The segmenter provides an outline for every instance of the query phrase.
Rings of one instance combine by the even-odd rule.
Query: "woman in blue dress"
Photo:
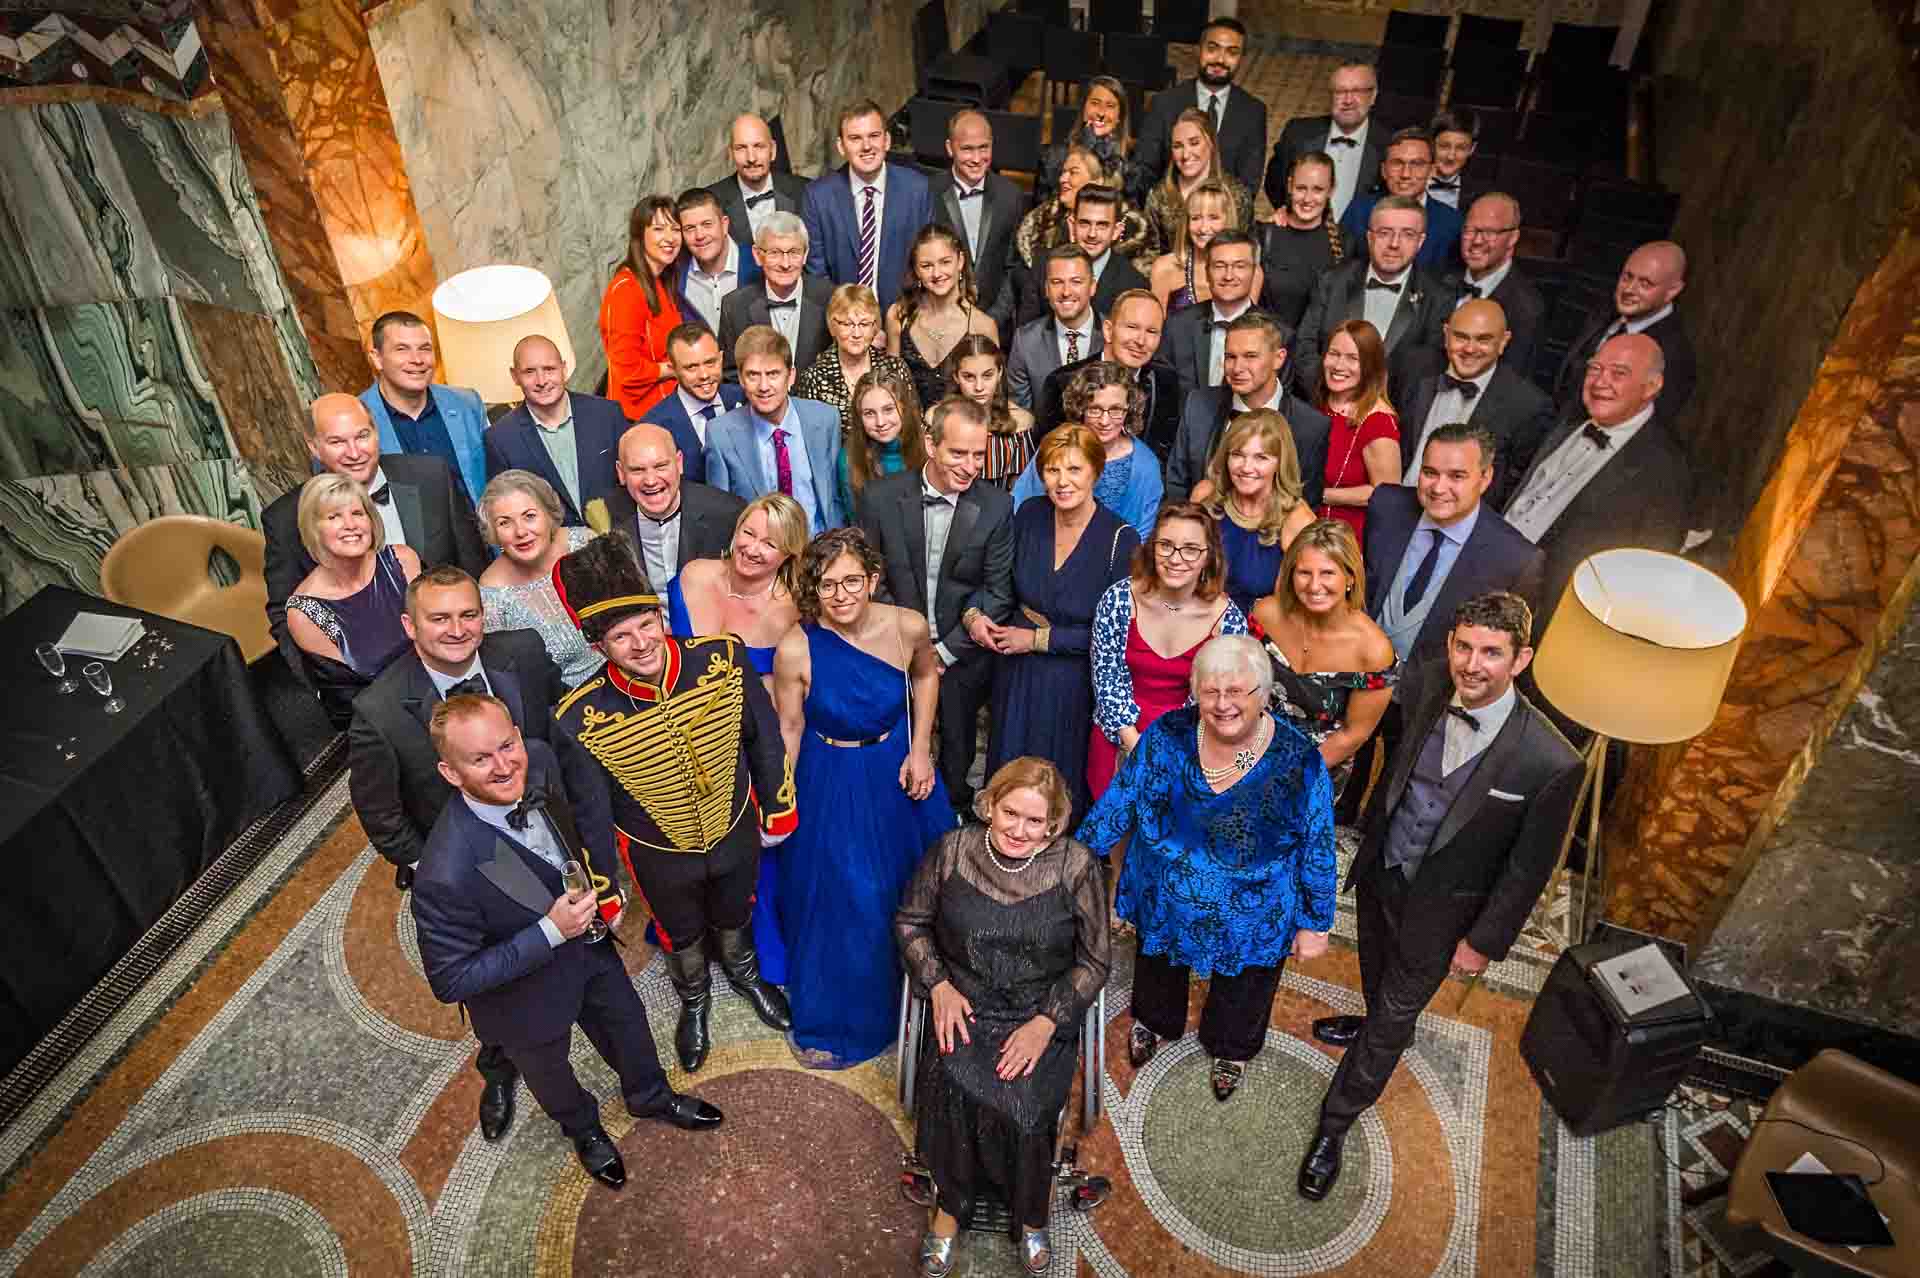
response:
[[[781,637],[795,626],[800,618],[795,602],[794,577],[807,540],[807,519],[801,506],[791,497],[772,492],[750,502],[736,519],[732,541],[722,558],[690,560],[667,586],[669,631],[678,636],[732,634],[740,640],[750,661],[771,691],[775,649]],[[774,984],[787,984],[788,967],[779,915],[777,885],[781,847],[762,850],[754,913],[754,935],[763,978]],[[651,924],[646,939],[658,943]]]
[[[891,931],[894,913],[925,848],[954,826],[952,807],[932,765],[931,744],[939,683],[931,632],[923,614],[873,600],[884,567],[880,556],[857,528],[820,533],[806,548],[795,583],[804,622],[781,639],[775,659],[775,699],[789,755],[795,762],[796,803],[807,816],[781,849],[778,891],[791,978],[787,990],[793,1010],[792,1049],[809,1068],[845,1068],[886,1051],[895,1036],[901,967]]]
[[[1195,704],[1167,712],[1150,726],[1077,832],[1078,839],[1103,856],[1131,833],[1118,888],[1118,913],[1138,931],[1128,1059],[1142,1067],[1163,1040],[1185,1035],[1189,976],[1211,978],[1198,1029],[1200,1045],[1213,1059],[1211,1085],[1218,1101],[1230,1099],[1264,1040],[1284,961],[1290,954],[1305,959],[1324,953],[1334,918],[1337,887],[1331,789],[1327,768],[1312,742],[1268,711],[1273,670],[1258,642],[1242,634],[1209,639],[1194,659],[1191,680]]]
[[[1304,502],[1302,478],[1291,430],[1283,415],[1266,408],[1244,413],[1229,427],[1209,461],[1205,477],[1195,486],[1190,499],[1204,508],[1219,528],[1227,566],[1226,591],[1243,613],[1250,614],[1255,601],[1273,593],[1285,552],[1299,532],[1314,521],[1313,509]]]

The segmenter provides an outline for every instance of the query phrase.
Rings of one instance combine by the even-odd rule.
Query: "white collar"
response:
[[[1092,275],[1096,284],[1111,258],[1112,250],[1111,246],[1097,257],[1092,260]]]
[[[370,500],[373,493],[390,487],[382,466],[377,465],[374,473],[371,477],[367,489]],[[375,506],[392,506],[392,496],[389,490],[384,500],[375,502]]]
[[[1673,311],[1672,303],[1668,303],[1654,312],[1627,322],[1625,328],[1625,332],[1635,334],[1640,333],[1669,316]]]
[[[485,676],[477,649],[467,667],[457,674],[448,676],[422,663],[437,691],[443,698],[450,687],[463,680],[479,675],[485,680],[491,690],[491,680]]]
[[[1478,289],[1480,299],[1487,299],[1503,282],[1513,267],[1513,259],[1511,255],[1506,261],[1491,271],[1483,279],[1473,279],[1470,268],[1464,276],[1465,282]]]
[[[774,190],[771,171],[760,188],[750,187],[745,180],[736,173],[736,180],[742,192],[744,197],[756,197]]]
[[[856,211],[863,192],[863,188],[870,185],[875,188],[877,199],[884,201],[887,193],[886,188],[887,165],[884,160],[878,172],[871,181],[862,180],[848,164],[847,176],[851,193],[856,202]]]
[[[804,277],[797,278],[791,291],[783,294],[774,294],[770,280],[763,278],[763,291],[770,302],[785,302],[791,300],[803,301],[803,283]]]
[[[985,176],[977,185],[968,185],[959,175],[956,171],[950,170],[949,172],[956,197],[976,191],[984,192],[987,184]]]
[[[1365,148],[1367,134],[1370,126],[1370,115],[1356,130],[1350,133],[1343,131],[1337,122],[1330,118],[1328,141],[1336,137],[1345,137],[1353,139],[1359,150]]]
[[[1613,427],[1598,427],[1598,423],[1591,423],[1605,432],[1609,440],[1609,447],[1604,451],[1609,459],[1616,454],[1648,423],[1655,411],[1657,401],[1649,403],[1627,420]],[[1583,430],[1575,435],[1584,435]],[[1586,421],[1592,422],[1590,415]]]
[[[1484,706],[1467,711],[1474,716],[1477,726],[1472,729],[1473,735],[1490,739],[1499,732],[1518,704],[1514,686],[1511,682],[1501,697]],[[1457,689],[1449,700],[1450,705],[1463,706]]]
[[[1284,395],[1283,379],[1276,379],[1276,386],[1272,397],[1260,407],[1278,412]],[[1252,411],[1252,407],[1236,392],[1232,397],[1232,407],[1240,411]]]
[[[531,830],[514,830],[508,823],[508,814],[518,805],[514,804],[495,804],[476,799],[462,789],[461,796],[475,815],[485,823],[519,842],[526,843]]]
[[[1055,314],[1054,319],[1056,330],[1062,337],[1068,332],[1075,332],[1085,338],[1090,338],[1093,329],[1095,316],[1093,309],[1089,307],[1082,325],[1070,325]]]
[[[1369,261],[1366,273],[1366,283],[1377,281],[1392,286],[1396,292],[1404,291],[1405,286],[1410,277],[1413,267],[1411,262],[1398,276],[1392,279],[1382,276]]]
[[[729,236],[726,241],[727,246],[721,267],[712,273],[707,272],[696,259],[691,261],[691,273],[705,279],[713,280],[728,274],[738,275],[740,250],[738,243]]]
[[[1481,392],[1485,391],[1493,375],[1499,369],[1497,361],[1476,377],[1456,380],[1464,380],[1472,383],[1478,387]],[[1454,376],[1449,365],[1444,371],[1445,376]],[[1452,389],[1443,386],[1440,393],[1449,393]]]
[[[1247,313],[1252,308],[1252,300],[1249,296],[1233,314],[1226,314],[1222,312],[1217,302],[1210,302],[1212,318],[1216,324],[1222,324],[1230,322]]]
[[[928,467],[924,465],[921,474],[923,495],[936,498],[957,509],[958,493],[946,493],[935,486],[931,481]]]
[[[681,386],[676,391],[682,405],[686,411],[690,420],[698,416],[702,410],[710,404],[718,408],[721,414],[728,412],[723,395],[717,392],[711,401],[702,401],[691,395]]]

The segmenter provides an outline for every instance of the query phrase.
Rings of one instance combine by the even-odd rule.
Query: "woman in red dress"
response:
[[[1344,521],[1363,546],[1366,506],[1376,485],[1399,483],[1402,471],[1397,415],[1387,396],[1387,364],[1385,346],[1375,326],[1364,320],[1350,320],[1338,326],[1330,337],[1323,360],[1321,406],[1331,420],[1320,516]]]
[[[637,421],[676,388],[666,355],[666,336],[683,321],[670,285],[670,274],[682,248],[682,233],[673,200],[657,195],[645,198],[630,212],[628,253],[604,293],[598,323],[608,364],[608,397],[619,403],[629,421]]]

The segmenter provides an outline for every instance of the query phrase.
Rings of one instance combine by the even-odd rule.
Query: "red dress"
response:
[[[608,397],[618,402],[629,421],[637,421],[675,389],[677,384],[667,361],[666,338],[683,321],[667,281],[663,278],[658,289],[659,313],[648,306],[644,288],[631,269],[623,265],[616,273],[605,292],[599,314],[599,326],[608,363]]]
[[[1366,416],[1356,432],[1347,415],[1329,412],[1331,422],[1324,479],[1324,489],[1364,486],[1369,482],[1363,454],[1369,443],[1382,439],[1399,440],[1396,417],[1386,411],[1375,411]],[[1357,540],[1364,546],[1365,507],[1323,504],[1319,512],[1322,517],[1339,519],[1350,526]]]
[[[1142,636],[1135,620],[1129,623],[1125,659],[1133,683],[1133,699],[1141,711],[1134,727],[1142,733],[1162,715],[1185,704],[1190,694],[1190,672],[1199,648],[1214,636],[1211,632],[1186,651],[1170,659],[1157,653]],[[1088,752],[1087,777],[1091,796],[1096,800],[1107,790],[1119,766],[1119,749],[1096,725],[1092,728]]]

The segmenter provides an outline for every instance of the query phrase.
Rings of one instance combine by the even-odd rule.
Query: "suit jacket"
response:
[[[619,439],[629,425],[618,403],[598,396],[569,391],[573,421],[575,454],[581,492],[578,504],[568,493],[546,447],[539,435],[540,429],[524,403],[487,429],[484,436],[487,477],[491,479],[507,469],[524,469],[540,476],[553,486],[562,501],[566,526],[584,526],[584,506],[619,485],[615,469]]]
[[[809,183],[804,203],[804,216],[810,239],[807,273],[841,284],[859,281],[860,221],[845,165]],[[875,290],[883,312],[895,301],[909,266],[908,251],[912,238],[932,220],[933,213],[927,180],[915,170],[888,161],[885,168],[885,187],[877,254]]]
[[[1396,402],[1403,398],[1406,385],[1423,369],[1441,343],[1441,329],[1455,295],[1437,276],[1415,263],[1384,337],[1389,361],[1389,395]],[[1346,261],[1323,274],[1316,283],[1296,336],[1290,362],[1296,387],[1316,397],[1321,387],[1321,359],[1333,329],[1347,320],[1364,318],[1364,289],[1370,262],[1364,256]]]
[[[1393,946],[1403,952],[1432,955],[1451,950],[1463,938],[1482,956],[1504,959],[1554,869],[1584,773],[1582,759],[1542,711],[1515,688],[1516,706],[1477,762],[1465,788],[1442,821],[1411,886],[1413,897]],[[1433,679],[1409,720],[1408,731],[1361,817],[1361,840],[1348,879],[1348,888],[1382,864],[1392,813],[1406,791],[1413,765],[1453,692],[1450,678]]]
[[[702,482],[690,481],[683,476],[680,491],[680,520],[677,568],[696,558],[718,558],[731,546],[735,524],[746,504],[742,499]],[[638,508],[623,486],[609,494],[603,508],[607,518],[607,529],[624,528],[634,537],[638,550]],[[667,582],[650,582],[655,590],[663,592]],[[640,566],[644,574],[646,570],[643,559]]]
[[[484,438],[488,423],[485,407],[476,391],[434,383],[428,388],[459,460],[458,470],[471,502],[477,502],[487,478]],[[381,454],[385,457],[403,454],[400,439],[376,383],[363,391],[359,397],[378,428]]]
[[[1690,399],[1697,381],[1697,364],[1694,350],[1677,309],[1643,330],[1644,335],[1653,338],[1660,346],[1665,362],[1663,386],[1656,402],[1656,419],[1669,423],[1677,421]],[[1597,350],[1603,334],[1618,316],[1610,310],[1590,320],[1580,336],[1569,348],[1555,382],[1554,399],[1564,413],[1579,409],[1586,365]]]
[[[1495,510],[1503,508],[1555,422],[1552,401],[1503,358],[1482,393],[1471,404],[1467,422],[1492,432],[1497,442],[1494,481],[1482,500]],[[1403,464],[1416,474],[1420,460],[1417,451],[1432,405],[1441,388],[1441,373],[1435,371],[1417,379],[1402,401]]]
[[[762,278],[754,284],[736,289],[723,300],[720,332],[717,336],[722,349],[724,375],[730,382],[739,380],[734,348],[740,335],[750,326],[772,324],[765,282]],[[799,284],[800,311],[792,366],[799,371],[808,368],[831,341],[827,321],[826,309],[835,287],[831,281],[804,275]]]
[[[678,311],[684,320],[705,324],[705,319],[701,311],[689,301],[686,290],[687,280],[693,264],[692,255],[684,250],[671,269],[671,278]],[[750,247],[740,248],[734,292],[749,286],[763,279],[763,272]],[[726,299],[722,298],[723,308]]]
[[[1147,403],[1140,439],[1151,447],[1164,469],[1178,433],[1183,395],[1178,379],[1170,367],[1151,361],[1142,371]],[[1065,420],[1064,395],[1074,375],[1101,358],[1097,355],[1057,368],[1046,376],[1034,403],[1036,442]]]
[[[391,489],[391,499],[400,517],[405,542],[419,554],[423,569],[451,562],[477,577],[489,561],[468,492],[440,457],[420,454],[382,454],[380,467]],[[265,541],[264,575],[267,589],[267,612],[271,630],[288,665],[304,685],[307,681],[305,660],[287,630],[285,601],[316,566],[300,539],[296,515],[301,490],[294,487],[265,507],[260,522]]]
[[[749,408],[744,404],[715,419],[707,430],[706,469],[711,485],[748,501],[776,490],[776,477],[764,468]],[[810,530],[813,535],[847,524],[847,516],[840,506],[838,484],[840,444],[840,413],[828,405],[795,397],[789,399],[789,421],[796,424],[808,458],[813,495],[818,511],[818,526]]]
[[[960,660],[983,653],[960,620],[969,608],[978,608],[997,624],[1011,616],[1014,602],[1012,578],[1014,550],[1011,496],[996,486],[977,481],[959,495],[942,562],[934,611],[934,639]],[[870,482],[863,499],[859,526],[883,557],[887,583],[893,603],[926,615],[928,589],[922,470],[911,469]]]
[[[1439,200],[1426,199],[1426,234],[1415,262],[1440,275],[1459,268],[1458,250],[1464,225],[1464,212]],[[1341,218],[1341,226],[1345,235],[1348,256],[1363,259],[1367,256],[1365,236],[1371,211],[1383,196],[1376,193],[1356,194]]]
[[[1007,367],[1008,387],[1011,398],[1023,407],[1034,409],[1037,389],[1061,363],[1060,340],[1056,317],[1049,311],[1046,315],[1022,325],[1013,333]],[[1091,338],[1086,356],[1097,358],[1105,348],[1102,327],[1096,316],[1091,328]]]
[[[552,947],[539,922],[562,891],[559,873],[519,842],[486,823],[463,801],[447,801],[424,846],[417,869],[411,900],[422,964],[430,987],[442,1003],[464,1003],[479,1040],[512,1048],[564,1038],[580,1012],[588,980],[621,962],[611,943],[589,944],[582,935]],[[569,851],[594,873],[617,876],[613,864],[594,865],[583,848],[552,749],[545,742],[528,741],[528,790],[547,794],[547,810]]]
[[[720,202],[724,214],[730,219],[730,236],[743,248],[743,267],[751,259],[752,233],[751,222],[737,175],[732,174],[706,187]],[[776,170],[770,174],[774,210],[803,214],[807,181],[790,173]]]
[[[977,301],[996,321],[1003,332],[1009,331],[1015,305],[1015,289],[1006,270],[1014,234],[1032,204],[1030,197],[1006,178],[990,171],[985,178],[980,221],[980,249],[973,257]],[[964,244],[966,237],[965,226],[951,169],[933,175],[928,182],[932,209],[932,221],[956,231]]]
[[[1275,143],[1264,177],[1264,189],[1275,208],[1287,203],[1286,179],[1295,159],[1301,152],[1324,149],[1333,123],[1330,115],[1289,118]],[[1356,200],[1374,188],[1384,156],[1384,142],[1390,131],[1375,121],[1370,121],[1360,160],[1354,196]]]
[[[1131,261],[1112,251],[1097,283],[1093,295],[1093,310],[1103,319],[1110,313],[1114,301],[1121,293],[1131,289],[1148,289],[1149,283]]]
[[[1210,301],[1186,306],[1165,320],[1159,357],[1176,373],[1182,396],[1211,385],[1207,378],[1210,355],[1212,308]]]
[[[428,733],[430,718],[441,697],[418,653],[409,649],[355,698],[353,717],[348,732],[350,796],[356,813],[374,849],[398,866],[415,863],[446,802],[457,792],[436,771],[439,760]],[[494,695],[504,702],[525,739],[551,741],[551,709],[567,690],[537,631],[498,631],[485,636],[479,648],[480,663]]]
[[[683,460],[683,479],[704,484],[706,476],[705,444],[676,391],[651,408],[642,421],[666,428],[672,435]],[[744,395],[738,386],[722,382],[717,397],[722,407],[722,415],[744,402]]]
[[[1540,341],[1546,329],[1547,307],[1544,296],[1531,279],[1514,263],[1489,298],[1502,306],[1511,338],[1501,362],[1529,381],[1535,376],[1535,361]],[[1466,283],[1464,271],[1449,276],[1446,282],[1458,298]]]
[[[1535,635],[1542,635],[1578,563],[1606,548],[1637,547],[1679,553],[1689,526],[1691,478],[1686,458],[1656,414],[1604,465],[1572,500],[1537,543],[1546,555],[1540,608],[1535,619]],[[1528,472],[1513,491],[1516,498],[1533,472],[1588,420],[1583,407],[1564,417],[1538,448]]]
[[[1259,189],[1268,127],[1267,105],[1238,85],[1229,85],[1217,135],[1217,147],[1223,169],[1240,181],[1249,192]],[[1170,160],[1171,129],[1180,112],[1198,106],[1197,80],[1191,79],[1180,82],[1157,94],[1136,130],[1133,158],[1155,183],[1166,173]]]
[[[1207,463],[1225,433],[1232,409],[1233,390],[1223,386],[1197,389],[1184,397],[1181,423],[1168,465],[1164,501],[1185,501],[1193,488],[1205,477]],[[1288,421],[1300,463],[1305,500],[1310,507],[1320,505],[1331,426],[1330,419],[1297,395],[1287,392],[1282,395],[1281,410]]]

